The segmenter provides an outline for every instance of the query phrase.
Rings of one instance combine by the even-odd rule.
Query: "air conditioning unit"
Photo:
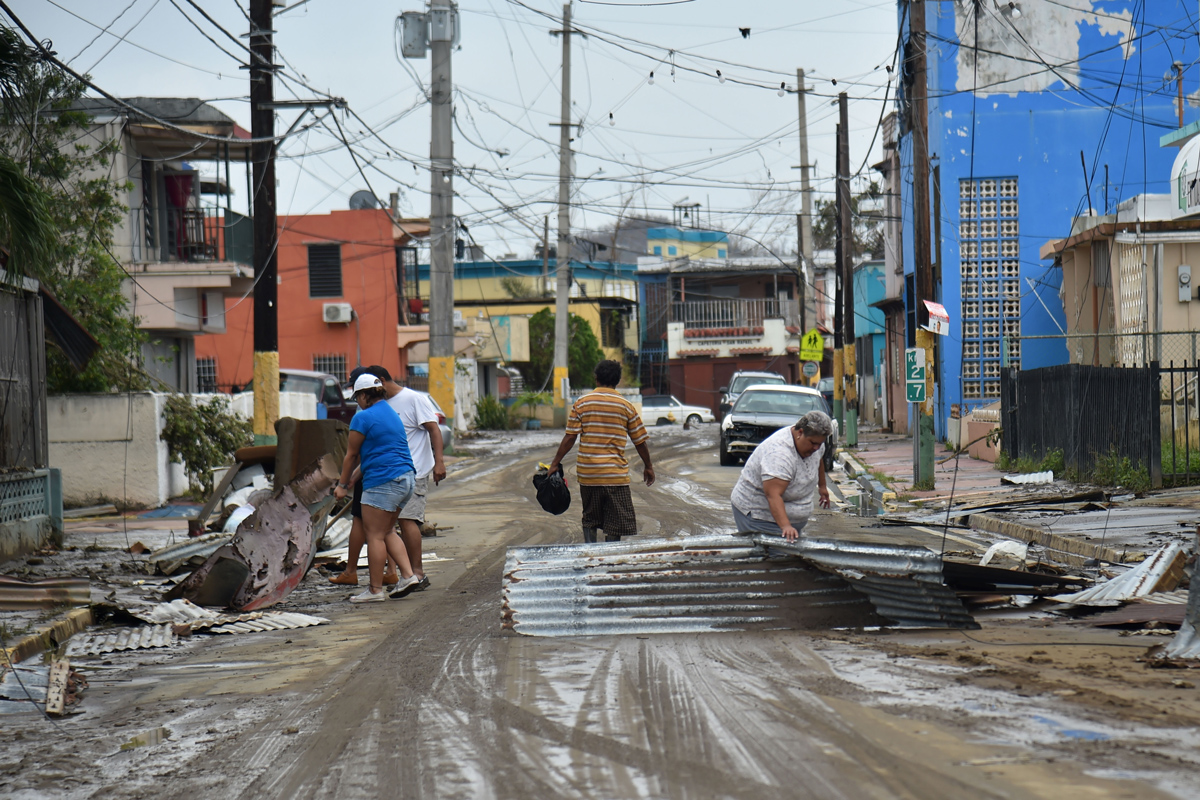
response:
[[[327,323],[349,323],[353,321],[353,311],[352,306],[348,303],[325,303],[323,306],[323,320]]]

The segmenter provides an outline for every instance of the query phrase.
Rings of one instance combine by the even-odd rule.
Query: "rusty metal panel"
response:
[[[71,638],[66,652],[70,656],[95,655],[118,651],[167,647],[175,643],[177,638],[171,624],[160,624],[116,629],[103,632],[77,635]]]
[[[1136,567],[1119,576],[1077,593],[1051,596],[1049,599],[1068,604],[1091,606],[1115,606],[1138,597],[1146,596],[1160,590],[1173,590],[1181,578],[1184,555],[1182,546],[1178,543],[1172,543],[1161,548]]]
[[[597,544],[508,548],[503,587],[503,625],[522,634],[547,636],[643,633],[689,633],[762,627],[799,627],[818,619],[854,626],[880,624],[880,619],[867,620],[852,590],[870,599],[879,615],[907,627],[977,627],[953,592],[942,584],[940,556],[926,549],[807,539],[790,544],[780,537],[708,536]]]
[[[71,578],[54,578],[35,581],[25,581],[5,576],[0,576],[0,610],[18,610],[36,608],[50,608],[66,604],[74,606],[87,605],[90,601],[90,584],[87,579]]]

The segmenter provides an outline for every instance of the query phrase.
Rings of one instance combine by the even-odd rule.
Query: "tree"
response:
[[[125,273],[111,253],[114,229],[126,212],[117,199],[119,190],[128,185],[111,176],[111,156],[118,144],[110,141],[91,146],[84,143],[92,126],[90,117],[75,108],[86,87],[40,58],[37,50],[24,44],[16,32],[0,26],[0,242],[10,250],[10,269],[36,278],[101,345],[83,373],[76,372],[61,352],[47,341],[47,380],[49,392],[88,392],[147,388],[149,381],[139,365],[140,346],[147,338],[139,329],[121,289]]]
[[[529,317],[530,361],[524,364],[517,365],[522,374],[526,387],[535,391],[544,386],[549,386],[549,380],[552,376],[555,336],[555,315],[548,307]],[[572,387],[591,387],[594,383],[594,368],[604,357],[596,336],[585,319],[575,314],[569,315],[568,374]]]
[[[851,196],[852,241],[853,245],[852,259],[857,260],[868,252],[880,257],[884,249],[884,230],[879,220],[860,215],[859,211],[860,203],[864,200],[876,200],[882,197],[882,191],[876,182],[872,182],[865,191]],[[837,224],[837,210],[835,200],[817,200],[812,229],[815,249],[832,249],[836,248]]]

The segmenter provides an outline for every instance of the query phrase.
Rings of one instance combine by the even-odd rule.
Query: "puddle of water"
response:
[[[144,732],[135,736],[120,746],[120,750],[124,751],[146,746],[156,745],[170,738],[170,733],[168,729],[164,727],[160,727]]]
[[[1088,741],[1106,741],[1112,738],[1109,734],[1091,730],[1065,727],[1063,722],[1057,719],[1043,715],[1032,715],[1033,720],[1049,727],[1066,738]]]

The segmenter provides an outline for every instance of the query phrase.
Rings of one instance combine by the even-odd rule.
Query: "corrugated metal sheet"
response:
[[[38,608],[51,608],[65,604],[75,606],[88,604],[90,600],[90,584],[87,579],[67,578],[55,578],[36,581],[25,581],[5,576],[0,576],[0,610],[18,610]]]
[[[194,558],[201,563],[233,537],[233,533],[218,532],[188,539],[153,552],[149,556],[149,560],[160,567],[160,571],[169,574]]]
[[[68,645],[67,652],[68,656],[96,655],[117,651],[167,647],[175,643],[176,637],[171,624],[160,624],[118,629],[90,634],[80,634],[72,637]]]
[[[1153,593],[1173,570],[1182,570],[1183,549],[1179,543],[1172,543],[1161,548],[1136,567],[1121,575],[1077,593],[1051,596],[1050,599],[1067,604],[1091,606],[1113,606]]]
[[[0,698],[10,700],[27,701],[31,697],[39,702],[44,702],[49,680],[49,665],[29,666],[22,666],[0,668]]]
[[[952,591],[942,585],[940,557],[927,549],[805,539],[790,544],[780,537],[712,535],[677,539],[660,539],[604,544],[509,548],[506,562],[503,591],[503,625],[522,634],[547,636],[646,633],[681,633],[789,626],[874,624],[851,589],[867,596],[880,615],[909,627],[977,627]],[[768,549],[801,559],[771,558]],[[830,575],[812,570],[810,564],[820,568]]]
[[[258,616],[249,614],[244,616],[253,618],[216,625],[208,629],[208,633],[221,634],[250,633],[257,632],[295,629],[328,623],[329,619],[293,612],[259,612]]]
[[[1165,654],[1168,658],[1193,660],[1200,659],[1200,578],[1197,574],[1198,570],[1194,568],[1189,591],[1189,596],[1184,621],[1179,631],[1165,649]],[[1200,538],[1198,538],[1197,550],[1200,550]]]
[[[195,604],[188,600],[182,598],[166,603],[160,603],[147,606],[130,607],[126,610],[136,618],[145,622],[153,624],[160,624],[169,623],[179,625],[208,621],[214,623],[219,622],[223,615]]]
[[[351,520],[344,517],[335,521],[327,527],[319,542],[321,551],[340,550],[348,545],[352,524]]]

